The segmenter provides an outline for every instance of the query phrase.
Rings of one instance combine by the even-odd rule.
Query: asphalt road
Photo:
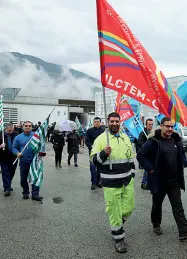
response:
[[[88,165],[88,157],[86,149],[82,149],[79,158],[79,168],[69,167],[63,162],[63,168],[56,170],[54,167],[54,155],[50,145],[48,145],[48,155],[45,159],[45,172],[43,185],[41,189],[41,194],[44,198],[43,204],[31,200],[23,200],[19,183],[19,170],[17,170],[16,176],[13,181],[13,185],[14,191],[10,197],[4,197],[2,186],[0,192],[0,259],[66,259],[70,258],[85,259],[99,258],[108,259],[124,258],[133,259],[171,259],[187,258],[187,243],[179,243],[177,229],[168,199],[165,200],[163,207],[163,226],[164,235],[158,237],[153,234],[150,222],[151,196],[149,191],[141,190],[140,185],[142,174],[140,171],[136,173],[135,183],[136,197],[136,207],[132,215],[128,220],[126,224],[126,234],[128,246],[128,253],[121,255],[115,252],[112,242],[108,220],[105,214],[105,208],[102,189],[90,190],[90,177]],[[187,194],[183,194],[183,203],[187,214]],[[57,197],[60,197],[59,203],[55,203]],[[66,161],[66,156],[62,159]]]

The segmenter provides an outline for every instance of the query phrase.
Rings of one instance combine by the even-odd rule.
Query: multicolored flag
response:
[[[4,121],[3,106],[3,97],[1,94],[0,99],[0,130],[1,132],[4,128]]]
[[[30,143],[30,145],[34,151],[35,155],[34,158],[30,167],[28,178],[28,182],[35,185],[40,187],[43,179],[43,170],[44,172],[43,165],[43,156],[45,156],[45,145],[47,133],[47,131],[49,123],[49,116],[45,121],[38,129],[35,133]]]
[[[184,116],[180,113],[176,104],[178,100],[178,96],[174,94],[171,87],[168,83],[165,77],[151,57],[141,44],[140,42],[132,32],[124,20],[120,17],[106,0],[97,0],[97,15],[98,27],[99,45],[100,55],[101,77],[102,84],[103,86],[127,95],[135,99],[139,102],[158,110],[161,113],[169,117],[175,122],[181,122],[183,125],[187,119],[186,114],[183,114]]]

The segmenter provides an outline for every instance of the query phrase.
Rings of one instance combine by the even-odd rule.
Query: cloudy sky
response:
[[[68,66],[77,69],[95,77],[99,77],[98,47],[97,38],[95,0],[0,0],[0,15],[1,19],[0,26],[0,52],[9,51],[19,52],[36,56],[41,58],[46,61]],[[141,0],[108,0],[114,9],[121,15],[138,38],[151,55],[155,59],[166,76],[173,76],[183,74],[187,74],[187,29],[186,14],[187,4],[186,0]]]

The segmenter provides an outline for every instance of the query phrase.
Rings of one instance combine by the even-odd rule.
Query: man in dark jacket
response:
[[[179,235],[179,240],[183,241],[187,239],[187,221],[184,214],[184,211],[181,199],[181,193],[180,189],[185,190],[184,177],[184,166],[187,166],[187,162],[185,154],[181,140],[179,134],[173,131],[173,124],[169,118],[166,117],[161,120],[161,129],[155,130],[154,134],[150,134],[149,138],[139,151],[137,157],[138,161],[145,169],[148,173],[148,186],[152,192],[153,200],[151,218],[153,226],[153,230],[155,234],[160,235],[163,233],[160,227],[162,218],[162,203],[167,193],[172,207],[173,214],[178,227]]]
[[[146,120],[146,128],[145,126],[144,131],[141,132],[139,136],[137,146],[137,150],[139,150],[147,140],[147,137],[151,130],[152,130],[153,126],[153,119],[150,118]],[[144,172],[141,184],[141,188],[145,190],[148,190],[147,183],[147,172],[145,169]]]
[[[13,163],[16,158],[16,157],[12,152],[12,145],[15,138],[17,134],[14,130],[14,126],[12,124],[8,123],[4,131],[4,142],[3,144],[2,131],[0,134],[0,163],[2,172],[2,176],[4,191],[4,196],[10,196],[11,191],[13,191],[13,189],[11,187],[12,180],[16,170],[17,164],[16,162],[13,166]]]
[[[106,130],[102,127],[101,126],[101,119],[99,117],[95,117],[94,120],[94,127],[91,128],[87,130],[86,137],[86,142],[85,140],[86,146],[87,146],[89,151],[89,155],[91,154],[92,146],[96,138]],[[90,163],[91,181],[92,182],[91,189],[94,191],[97,185],[100,189],[102,186],[100,182],[100,174],[98,170],[97,170],[95,166],[91,161]]]

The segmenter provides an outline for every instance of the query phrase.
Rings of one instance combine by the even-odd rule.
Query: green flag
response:
[[[82,130],[82,125],[81,125],[79,120],[76,115],[75,122],[77,126],[77,130],[80,131]]]
[[[34,151],[35,155],[31,164],[30,167],[28,178],[28,182],[30,182],[30,183],[40,187],[43,179],[43,158],[42,158],[45,154],[45,144],[48,126],[49,124],[49,116],[45,121],[38,129],[35,133],[30,143],[30,148],[31,146]]]
[[[93,123],[91,119],[90,120],[88,125],[88,129],[89,128],[93,127]]]

